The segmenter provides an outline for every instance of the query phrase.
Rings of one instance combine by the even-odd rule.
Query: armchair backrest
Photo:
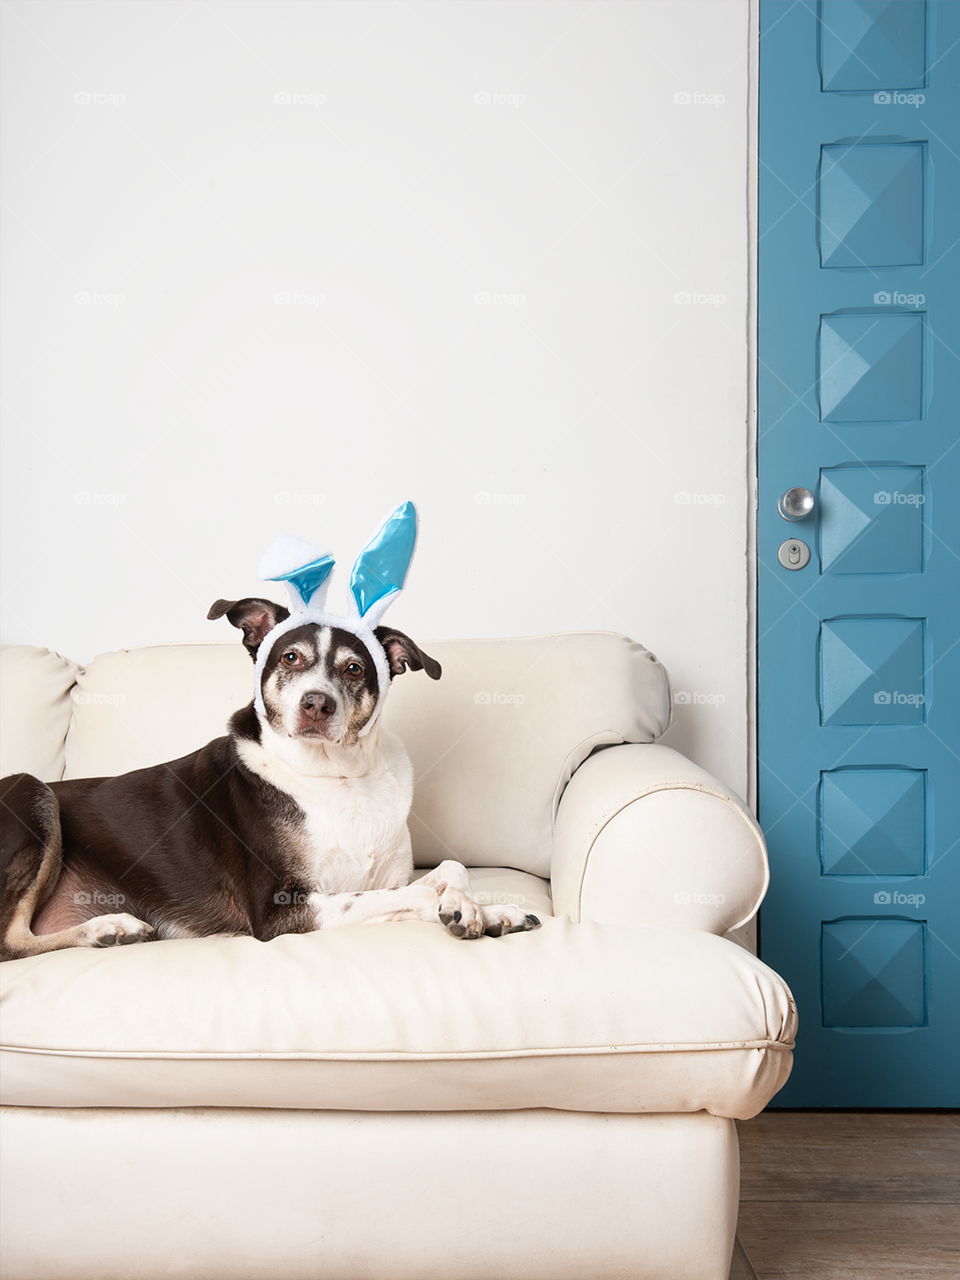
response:
[[[671,707],[668,682],[660,662],[642,646],[613,632],[576,632],[524,638],[424,642],[423,647],[444,666],[440,682],[409,673],[395,680],[385,710],[385,725],[402,738],[413,762],[416,782],[410,825],[417,865],[429,867],[450,856],[474,866],[506,866],[549,876],[553,818],[561,793],[575,770],[598,745],[653,742],[667,727]],[[54,654],[18,646],[3,650],[3,684],[17,688],[15,715],[5,715],[3,773],[26,770],[52,781],[59,777],[108,776],[174,759],[223,734],[228,717],[252,698],[253,665],[239,644],[155,646],[100,655],[82,671]]]

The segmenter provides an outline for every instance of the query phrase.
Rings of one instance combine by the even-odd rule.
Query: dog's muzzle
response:
[[[337,713],[337,702],[331,693],[321,690],[312,690],[302,694],[299,705],[299,734],[310,736],[316,733],[324,737],[329,737],[329,721]]]

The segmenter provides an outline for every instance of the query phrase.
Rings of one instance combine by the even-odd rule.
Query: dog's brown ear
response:
[[[243,643],[254,662],[260,644],[268,632],[278,623],[287,619],[291,615],[285,607],[266,600],[255,598],[245,598],[238,601],[219,599],[210,607],[207,617],[211,621],[225,616],[232,625],[243,631]]]
[[[404,633],[388,626],[375,627],[374,633],[386,652],[392,677],[406,671],[408,664],[411,670],[425,670],[430,679],[437,680],[441,677],[442,669],[439,663],[420,649],[418,645]]]

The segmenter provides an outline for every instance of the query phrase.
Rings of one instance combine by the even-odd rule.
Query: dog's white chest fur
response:
[[[264,725],[262,744],[243,739],[236,745],[244,763],[261,778],[292,797],[305,816],[291,836],[302,851],[303,877],[314,890],[327,894],[407,885],[412,871],[410,840],[406,824],[412,798],[413,770],[400,740],[380,729],[351,747],[284,739]]]

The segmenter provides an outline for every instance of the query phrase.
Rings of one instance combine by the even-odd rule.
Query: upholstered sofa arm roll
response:
[[[554,911],[575,921],[653,925],[700,930],[722,935],[746,923],[758,909],[769,880],[765,843],[755,819],[738,796],[676,751],[662,746],[625,744],[600,750],[579,767],[561,797],[556,820],[551,875]]]

